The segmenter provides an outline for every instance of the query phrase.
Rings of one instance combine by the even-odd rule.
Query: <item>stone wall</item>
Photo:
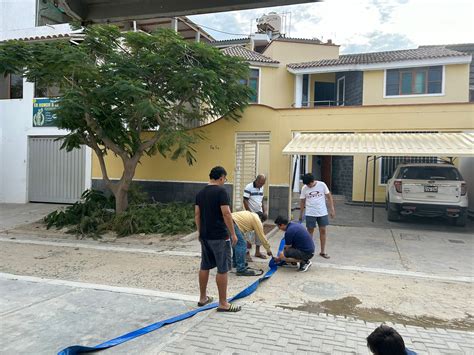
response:
[[[352,201],[353,177],[353,156],[332,156],[332,193],[339,195],[344,195],[347,201]]]

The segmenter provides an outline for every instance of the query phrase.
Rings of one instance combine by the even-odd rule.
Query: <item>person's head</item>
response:
[[[259,188],[263,187],[266,181],[266,179],[265,175],[261,174],[258,174],[254,182],[255,186],[255,187]]]
[[[280,216],[279,216],[275,219],[275,223],[280,230],[285,231],[287,227],[288,223],[288,219],[284,217]]]
[[[314,176],[310,173],[308,173],[304,175],[302,179],[303,183],[303,184],[308,185],[312,184],[315,180]]]
[[[227,174],[226,170],[222,167],[221,166],[217,166],[213,168],[212,168],[209,174],[210,179],[214,181],[220,185],[223,185],[227,180],[226,178]]]
[[[406,351],[405,346],[403,339],[397,331],[391,327],[386,325],[382,324],[373,331],[367,338],[367,345],[371,352],[375,355],[406,355]]]
[[[266,221],[267,217],[266,216],[263,212],[259,211],[255,213],[259,216],[260,220],[262,223]]]

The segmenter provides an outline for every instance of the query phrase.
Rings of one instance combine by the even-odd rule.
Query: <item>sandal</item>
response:
[[[198,307],[202,307],[208,304],[213,302],[214,301],[213,297],[209,296],[207,296],[207,300],[204,302],[198,302]]]
[[[238,306],[234,304],[230,304],[230,307],[226,309],[222,308],[217,308],[217,312],[239,312],[241,310],[241,306]]]
[[[328,254],[324,253],[320,253],[319,255],[324,258],[327,259],[331,258],[330,257]]]
[[[255,255],[255,257],[263,259],[267,259],[267,257],[266,256],[262,254],[257,254],[259,255]]]

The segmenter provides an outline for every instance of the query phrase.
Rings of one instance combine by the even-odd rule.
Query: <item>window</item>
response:
[[[381,162],[380,184],[386,184],[388,180],[392,177],[398,165],[408,163],[438,163],[438,157],[388,157],[384,156],[386,157],[382,157]]]
[[[345,104],[345,75],[337,80],[337,90],[336,105],[339,106],[344,106]]]
[[[35,87],[34,96],[36,98],[57,97],[61,96],[60,90],[59,87],[53,85],[49,86],[43,86],[36,84],[35,83]]]
[[[23,99],[23,77],[19,75],[13,74],[8,74],[5,76],[0,75],[0,99]]]
[[[401,169],[397,177],[397,178],[402,179],[430,180],[449,180],[458,181],[463,180],[459,173],[457,169],[453,167],[448,167],[440,165],[439,167],[432,166],[416,167],[405,167]]]
[[[386,86],[385,91],[387,96],[417,95],[428,94],[437,94],[442,93],[443,70],[443,66],[434,66],[430,67],[411,68],[397,69],[391,69],[386,71]]]
[[[302,106],[304,107],[309,106],[309,75],[307,74],[303,74],[303,85],[302,102]]]
[[[249,78],[247,79],[241,79],[241,83],[250,87],[254,91],[251,97],[250,102],[253,103],[258,103],[259,85],[259,76],[260,70],[258,69],[251,68],[249,74]]]
[[[300,160],[300,180],[302,179],[303,175],[305,175],[307,171],[307,156],[305,155],[301,155],[299,156]]]

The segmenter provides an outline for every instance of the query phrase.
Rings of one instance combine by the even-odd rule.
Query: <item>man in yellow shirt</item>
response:
[[[238,241],[233,247],[233,263],[237,270],[236,274],[239,276],[259,276],[254,270],[247,268],[245,260],[246,248],[246,242],[243,234],[254,230],[256,235],[257,236],[266,250],[268,256],[272,256],[271,248],[268,241],[265,236],[262,222],[258,214],[249,211],[232,212],[232,218],[234,222],[234,228]]]

